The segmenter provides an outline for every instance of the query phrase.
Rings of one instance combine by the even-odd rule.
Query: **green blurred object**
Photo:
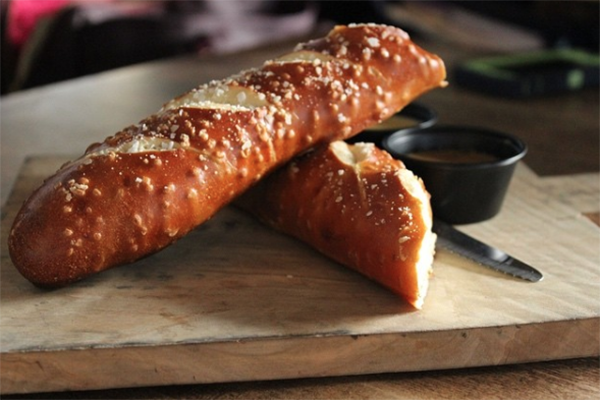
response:
[[[454,74],[454,82],[467,88],[492,95],[523,98],[535,96],[554,94],[578,90],[587,87],[597,87],[600,82],[600,56],[583,50],[569,49],[556,49],[525,53],[484,58],[468,61],[458,66]]]

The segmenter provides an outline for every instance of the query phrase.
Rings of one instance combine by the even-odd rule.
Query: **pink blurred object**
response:
[[[69,4],[69,0],[47,0],[43,1],[35,0],[13,0],[10,4],[7,17],[7,35],[11,43],[18,47],[22,47],[35,29],[37,22],[42,18],[54,13],[63,7]]]
[[[86,5],[97,3],[104,3],[115,2],[115,0],[12,0],[9,5],[7,19],[7,35],[9,42],[18,48],[20,48],[25,44],[35,29],[38,22],[43,18],[52,15],[64,7],[77,4]]]

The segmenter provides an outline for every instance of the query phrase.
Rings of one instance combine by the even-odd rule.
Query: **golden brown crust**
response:
[[[432,218],[429,196],[420,180],[386,152],[370,144],[359,143],[351,146],[343,142],[334,142],[299,157],[264,179],[236,202],[271,227],[302,240],[342,264],[358,271],[392,290],[417,308],[421,308],[426,294],[434,251],[435,237],[431,230]]]
[[[43,184],[25,203],[15,219],[9,238],[9,251],[15,266],[30,281],[41,286],[61,286],[114,266],[130,262],[164,248],[206,220],[268,172],[290,160],[293,156],[315,144],[348,137],[393,114],[425,91],[444,84],[445,70],[440,58],[416,47],[400,29],[375,25],[354,25],[347,27],[336,27],[326,38],[299,46],[296,52],[266,63],[260,68],[246,71],[227,79],[203,85],[165,104],[159,112],[89,148],[81,158],[63,167]]]

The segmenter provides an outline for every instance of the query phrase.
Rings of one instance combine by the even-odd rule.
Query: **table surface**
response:
[[[225,77],[242,69],[259,65],[265,60],[291,49],[289,43],[226,56],[188,57],[143,64],[4,96],[0,102],[1,143],[1,202],[5,203],[20,168],[26,158],[33,155],[72,155],[81,153],[87,146],[156,111],[162,103],[200,83]],[[566,398],[574,399],[595,398],[600,394],[600,367],[598,358],[586,358],[538,363],[451,370],[276,381],[177,386],[9,396],[4,398],[177,398],[196,399],[219,398],[379,398],[412,399],[506,398],[533,399]],[[452,84],[452,71],[457,62],[481,55],[469,49],[447,47],[442,43],[417,42],[445,59],[450,71],[450,87],[424,95],[419,101],[432,107],[439,113],[439,124],[467,124],[510,132],[528,142],[529,150],[524,162],[540,176],[569,175],[600,171],[600,122],[599,91],[595,89],[557,96],[520,100],[495,98],[468,91]],[[593,210],[587,216],[598,222],[600,210]]]

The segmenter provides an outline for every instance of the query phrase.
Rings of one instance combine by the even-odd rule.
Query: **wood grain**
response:
[[[195,385],[159,386],[138,388],[50,393],[35,393],[24,395],[6,395],[2,398],[8,400],[61,399],[171,399],[194,399],[198,400],[219,399],[335,399],[345,400],[362,399],[402,399],[419,400],[442,399],[497,399],[546,400],[550,399],[597,400],[599,392],[600,366],[597,358],[585,358],[575,360],[532,363],[514,365],[434,371],[424,371],[400,373],[322,378],[309,378],[289,380],[264,381]],[[564,379],[571,375],[573,379]]]
[[[230,207],[171,248],[132,265],[117,268],[65,289],[48,292],[35,289],[15,272],[5,251],[6,235],[17,207],[32,188],[66,159],[34,157],[24,167],[2,217],[1,341],[2,393],[17,393],[176,384],[244,381],[445,369],[594,356],[599,355],[599,273],[598,267],[600,230],[573,206],[592,204],[593,191],[586,190],[598,180],[597,173],[558,181],[541,179],[522,164],[518,169],[501,215],[489,222],[460,228],[509,252],[544,271],[545,279],[535,285],[496,273],[442,251],[437,254],[430,292],[423,311],[415,312],[389,292],[325,258],[300,243],[265,228],[238,210]],[[546,195],[552,187],[553,197]]]

